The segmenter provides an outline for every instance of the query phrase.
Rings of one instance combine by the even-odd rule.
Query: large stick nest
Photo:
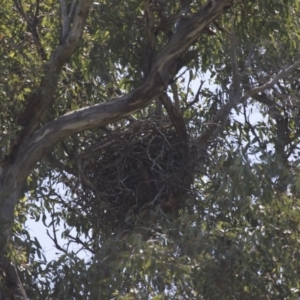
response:
[[[147,119],[137,121],[121,130],[117,130],[103,137],[100,143],[94,144],[81,156],[83,180],[83,188],[78,200],[82,207],[89,211],[105,224],[119,223],[128,220],[129,216],[135,215],[143,210],[152,210],[158,206],[165,212],[175,211],[183,202],[193,181],[193,163],[187,153],[186,148],[179,139],[175,130],[168,119],[164,118],[155,121]]]

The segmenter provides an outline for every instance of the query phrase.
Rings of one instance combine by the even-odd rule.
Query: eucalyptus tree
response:
[[[0,144],[1,150],[0,193],[1,236],[0,251],[0,299],[218,299],[250,299],[297,298],[299,287],[298,245],[299,213],[298,152],[299,128],[299,4],[297,0],[238,1],[230,0],[193,1],[187,0],[100,1],[82,0],[14,1],[1,2],[0,31],[1,74],[0,83],[1,119]],[[44,262],[40,242],[30,236],[24,224],[29,216],[45,225],[60,255],[58,260]],[[146,165],[139,159],[126,161],[121,170],[119,162],[124,162],[122,150],[132,159],[140,153],[142,144],[148,159]],[[175,141],[178,149],[162,168],[159,164],[171,146],[169,140]],[[170,169],[180,176],[172,184],[164,184]],[[86,260],[69,248],[73,243],[88,254]],[[143,180],[137,185],[137,178],[128,178],[130,168],[134,168]],[[62,238],[67,242],[64,247],[57,236],[57,226],[63,226]],[[178,157],[190,167],[179,171]],[[97,186],[96,173],[97,168],[104,179]],[[137,195],[143,195],[146,202],[134,204]],[[175,201],[163,202],[167,190]],[[155,141],[157,151],[154,158],[149,150]],[[131,206],[124,214],[121,210],[129,200]],[[159,174],[162,181],[153,182],[153,174]],[[64,192],[57,190],[64,184]],[[105,189],[109,182],[114,184]]]

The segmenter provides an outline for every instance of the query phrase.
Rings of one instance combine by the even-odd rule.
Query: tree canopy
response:
[[[300,294],[299,238],[300,218],[300,155],[299,151],[300,129],[300,5],[298,0],[194,0],[115,0],[94,2],[90,0],[10,0],[1,2],[0,19],[0,246],[0,299],[284,299],[297,299]],[[33,219],[46,230],[57,250],[57,257],[49,261],[44,255],[42,242],[31,236],[26,224],[27,219]]]

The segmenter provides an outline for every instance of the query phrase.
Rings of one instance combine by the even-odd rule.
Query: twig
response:
[[[173,94],[175,106],[176,110],[179,111],[180,109],[179,99],[177,86],[176,82],[172,82],[174,83],[171,83],[171,87]]]
[[[229,98],[230,97],[234,99],[234,100],[238,100],[240,98],[241,92],[240,88],[241,78],[239,71],[237,60],[237,52],[236,54],[237,43],[235,33],[232,29],[232,31],[230,35],[230,55],[232,70],[232,82],[230,86]],[[233,20],[232,23],[233,25]]]
[[[26,22],[29,30],[32,35],[34,42],[37,48],[38,53],[42,60],[44,61],[47,59],[45,51],[40,42],[39,35],[36,27],[38,22],[39,4],[39,0],[37,0],[37,2],[34,17],[32,21],[27,14],[25,12],[22,5],[21,0],[14,0],[14,3],[17,9]]]
[[[97,253],[92,249],[92,248],[88,246],[88,243],[84,242],[78,237],[73,237],[72,235],[68,234],[67,237],[71,240],[72,240],[77,244],[78,244],[82,245],[82,249],[90,251],[93,254]]]
[[[277,82],[290,74],[295,70],[300,67],[300,60],[299,60],[289,67],[281,70],[273,79],[260,86],[253,88],[242,96],[240,99],[236,98],[231,98],[222,108],[218,110],[214,116],[211,121],[212,125],[208,127],[206,131],[203,132],[197,140],[197,142],[201,144],[205,144],[211,139],[215,136],[217,136],[221,129],[223,128],[224,124],[219,123],[229,116],[231,109],[235,107],[239,104],[244,103],[251,97],[258,94],[263,92],[268,89],[274,86]]]
[[[187,91],[185,96],[183,100],[183,101],[186,106],[188,105],[187,102],[188,94],[190,93],[188,93],[190,88],[190,84],[191,84],[193,77],[192,79],[191,73],[190,71],[189,78],[186,88],[186,92]]]
[[[70,32],[71,24],[72,21],[75,13],[77,0],[73,0],[71,6],[69,13],[68,14],[67,0],[60,0],[61,5],[62,23],[61,44],[62,43],[67,39],[67,38]]]
[[[243,102],[245,101],[253,95],[264,92],[266,90],[274,86],[277,82],[293,72],[295,70],[300,67],[300,59],[290,66],[279,71],[275,77],[269,81],[262,85],[257,87],[253,88],[244,95],[241,100]]]
[[[57,240],[56,232],[54,224],[54,222],[52,219],[52,224],[53,238],[50,234],[48,230],[46,230],[46,232],[50,239],[53,241],[56,248],[61,251],[67,255],[68,255],[68,251],[59,245],[58,241]],[[52,217],[53,219],[53,216]]]
[[[193,100],[189,103],[187,103],[186,108],[189,108],[190,107],[197,102],[199,102],[199,98],[202,87],[205,81],[203,80],[201,80],[200,85],[194,98],[194,100]]]

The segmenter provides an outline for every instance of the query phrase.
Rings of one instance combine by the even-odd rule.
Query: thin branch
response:
[[[264,92],[266,90],[271,88],[280,80],[288,76],[289,75],[298,68],[300,67],[300,60],[299,60],[295,62],[295,63],[288,67],[283,69],[280,71],[278,73],[274,78],[262,85],[257,87],[253,88],[245,94],[242,98],[242,102],[246,101],[249,98],[253,95]]]
[[[61,7],[62,21],[62,26],[61,39],[61,43],[63,43],[68,35],[70,30],[70,19],[68,13],[67,4],[67,0],[60,0]]]
[[[282,109],[284,108],[277,103],[269,98],[265,93],[261,93],[261,95],[256,94],[251,97],[256,100],[258,102],[267,106],[274,111],[274,109]]]
[[[173,82],[171,85],[171,87],[173,94],[174,101],[176,110],[179,111],[180,109],[180,104],[177,86],[176,82]]]
[[[188,97],[189,93],[190,85],[193,79],[193,76],[191,75],[191,71],[189,74],[189,78],[186,88],[187,91],[183,100],[183,101],[186,106],[188,105],[187,102]]]
[[[222,108],[217,111],[215,115],[209,123],[211,124],[208,127],[200,136],[197,140],[199,144],[206,144],[208,141],[213,139],[222,129],[224,125],[222,122],[224,120],[229,116],[231,110],[239,104],[244,103],[252,96],[256,95],[263,92],[268,89],[273,87],[279,80],[284,78],[290,74],[295,70],[300,67],[300,60],[289,67],[280,71],[273,79],[262,85],[254,88],[249,91],[243,96],[239,98],[232,97]]]
[[[185,144],[189,141],[188,136],[182,113],[177,108],[172,102],[170,98],[167,94],[168,93],[163,93],[159,98],[166,110],[175,128],[177,134],[179,138],[183,145],[184,146],[189,146]]]
[[[75,14],[72,28],[64,44],[59,46],[51,58],[47,75],[42,80],[42,95],[34,95],[34,102],[27,106],[24,112],[25,116],[25,128],[19,139],[19,143],[12,153],[12,160],[15,164],[14,172],[10,175],[18,182],[19,180],[23,182],[38,160],[50,149],[58,142],[75,133],[97,127],[101,127],[118,120],[144,107],[161,94],[177,73],[178,69],[178,60],[185,54],[189,47],[197,41],[200,35],[208,25],[222,15],[227,8],[233,4],[234,0],[221,0],[213,2],[210,1],[190,18],[184,27],[179,29],[172,37],[159,56],[153,66],[149,75],[143,84],[128,94],[94,106],[72,112],[51,122],[38,131],[30,139],[30,136],[37,126],[45,110],[51,105],[56,87],[60,71],[63,65],[70,57],[77,46],[80,40],[87,16],[92,0],[81,0],[78,4]]]
[[[241,77],[243,77],[247,74],[248,70],[248,69],[251,65],[251,64],[253,57],[255,49],[254,45],[252,45],[248,54],[245,65],[244,69],[241,75]]]
[[[61,251],[67,255],[68,255],[68,251],[64,249],[64,248],[60,246],[57,240],[56,232],[54,223],[53,216],[55,212],[54,208],[53,207],[52,222],[52,229],[53,235],[52,237],[47,229],[46,232],[49,237],[54,243],[56,248]]]
[[[78,246],[78,244],[82,245],[82,249],[84,250],[88,250],[89,251],[93,254],[97,253],[90,247],[89,247],[88,243],[83,241],[78,237],[77,236],[75,237],[69,234],[67,236],[70,240],[74,241]]]
[[[60,170],[62,170],[66,172],[71,175],[76,176],[78,175],[78,172],[77,172],[72,168],[66,165],[59,160],[55,158],[52,154],[51,155],[50,153],[45,156],[46,161],[52,165]]]
[[[23,130],[19,132],[18,142],[12,150],[11,159],[14,160],[14,156],[21,144],[30,137],[39,124],[39,122],[47,108],[53,103],[58,80],[63,66],[69,59],[80,42],[83,31],[88,14],[89,8],[93,0],[80,0],[77,6],[72,28],[68,35],[64,44],[58,46],[52,55],[50,61],[45,64],[45,72],[41,79],[40,85],[35,92],[28,96],[25,108],[19,119],[19,125],[23,127]]]
[[[67,38],[66,43],[71,44],[75,46],[73,50],[71,51],[74,51],[78,44],[82,35],[86,20],[88,16],[89,8],[92,2],[91,0],[80,0],[77,6],[76,5],[75,13],[73,13],[74,16],[72,22],[72,26],[69,33]]]
[[[47,57],[46,58],[46,53],[40,41],[38,32],[36,27],[38,22],[39,2],[39,0],[37,0],[37,3],[35,12],[33,20],[31,20],[27,14],[25,12],[22,5],[21,0],[14,0],[14,3],[17,9],[26,22],[29,30],[32,35],[35,44],[39,55],[43,61],[45,61]]]
[[[24,18],[28,25],[31,23],[28,17],[23,8],[22,4],[20,0],[14,0],[14,3],[17,9],[23,18]]]
[[[47,154],[46,157],[45,157],[48,162],[60,170],[62,170],[74,176],[85,185],[91,189],[99,200],[103,198],[101,193],[99,191],[94,185],[83,172],[81,172],[79,168],[72,168],[66,165],[59,160],[55,158],[52,154]]]
[[[241,103],[245,103],[248,98],[252,97],[257,99],[259,97],[261,100],[261,95],[258,95],[258,93],[262,93],[268,89],[272,88],[278,81],[286,77],[290,74],[295,70],[300,67],[300,60],[291,65],[291,66],[280,71],[273,79],[262,85],[254,88],[249,91],[242,97],[239,100],[235,99],[230,99],[228,103],[221,109],[217,112],[213,119],[211,123],[212,123],[206,131],[202,134],[198,140],[200,144],[207,143],[209,139],[213,139],[222,129],[224,125],[220,122],[228,117],[232,108],[234,108],[237,104]],[[267,104],[271,105],[275,108],[274,103],[269,100]]]
[[[254,137],[256,137],[257,140],[260,148],[265,150],[266,148],[266,146],[262,143],[261,139],[257,134],[254,126],[250,123],[249,119],[245,117],[245,121],[244,121],[245,123],[243,124],[248,125],[249,128]]]
[[[190,102],[186,104],[186,108],[192,107],[191,106],[199,101],[199,98],[201,90],[205,81],[203,80],[201,80],[199,87],[194,98],[195,99]]]
[[[229,97],[234,97],[232,98],[236,99],[240,98],[241,92],[240,84],[241,82],[241,77],[239,71],[237,59],[237,52],[236,54],[237,43],[235,33],[232,29],[232,31],[230,35],[230,55],[232,71],[232,82],[230,86]]]
[[[36,7],[34,15],[35,20],[37,20],[39,13],[40,4],[40,0],[37,0],[36,3]]]

